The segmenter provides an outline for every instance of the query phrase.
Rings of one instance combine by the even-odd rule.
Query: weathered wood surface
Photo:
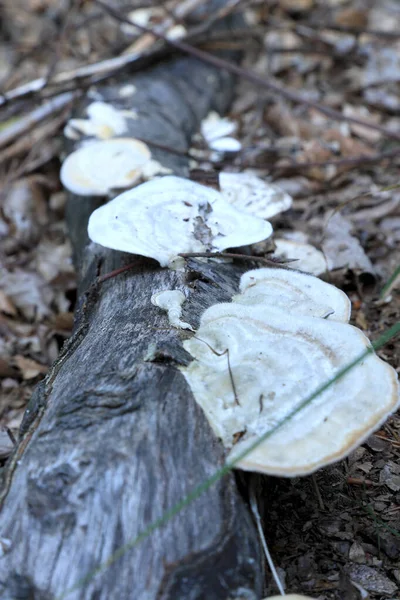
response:
[[[80,294],[74,334],[43,384],[36,391],[23,424],[19,449],[8,466],[0,516],[0,536],[12,544],[0,559],[0,597],[5,600],[20,599],[123,600],[259,599],[262,594],[262,572],[260,547],[248,508],[238,491],[233,473],[225,477],[168,523],[94,575],[95,570],[223,464],[224,450],[214,435],[177,367],[191,359],[180,343],[189,333],[169,328],[166,315],[150,303],[151,294],[162,289],[184,288],[190,297],[184,306],[184,320],[196,326],[203,310],[217,301],[228,300],[236,289],[240,270],[234,266],[197,266],[194,260],[185,273],[162,269],[153,261],[137,257],[134,270],[103,283],[99,289],[86,293],[96,276],[132,261],[132,257],[87,243],[86,231],[87,217],[100,201],[73,197],[69,198],[68,219],[80,280]],[[140,118],[130,122],[132,134],[184,151],[188,149],[191,136],[210,109],[225,110],[231,98],[233,82],[229,76],[190,58],[182,58],[97,90],[102,99],[137,110]],[[188,175],[187,159],[167,152],[154,151],[155,158],[181,175]],[[122,102],[118,94],[119,85],[127,82],[135,84],[138,93]]]

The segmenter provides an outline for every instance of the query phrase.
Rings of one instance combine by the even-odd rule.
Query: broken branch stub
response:
[[[91,240],[105,247],[153,258],[159,262],[161,266],[171,266],[180,253],[214,251],[221,251],[227,248],[241,247],[267,238],[273,233],[270,223],[239,211],[229,205],[222,197],[220,193],[212,189],[179,177],[168,176],[150,181],[124,193],[92,213],[89,221],[88,232]]]

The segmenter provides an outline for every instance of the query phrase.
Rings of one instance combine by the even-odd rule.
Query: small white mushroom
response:
[[[291,266],[296,269],[315,275],[319,275],[327,271],[327,263],[323,253],[310,244],[283,239],[274,239],[276,250],[275,257],[280,258],[297,259]]]
[[[217,113],[212,110],[201,123],[201,132],[209,147],[214,150],[221,152],[236,152],[242,149],[241,143],[234,138],[229,137],[237,131],[237,124],[227,118],[223,118]]]
[[[171,176],[152,180],[122,194],[110,202],[96,210],[89,219],[88,232],[91,240],[106,247],[153,258],[163,266],[169,266],[180,253],[191,252],[222,251],[227,248],[244,246],[268,238],[272,232],[272,227],[268,222],[238,211],[224,200],[219,192],[210,188],[182,178]]]
[[[111,189],[126,188],[132,186],[145,176],[153,176],[157,173],[166,173],[170,171],[151,159],[151,153],[147,145],[138,140],[131,138],[113,138],[106,140],[89,142],[69,155],[65,160],[61,168],[60,177],[65,188],[76,194],[86,196],[106,196]]]
[[[295,316],[276,308],[223,303],[214,305],[203,314],[196,336],[184,342],[184,347],[194,358],[190,366],[180,368],[190,386],[196,400],[203,409],[215,433],[230,450],[228,461],[236,458],[260,437],[286,420],[312,392],[318,389],[369,347],[369,342],[362,332],[347,324],[311,317]],[[339,379],[290,418],[249,454],[237,463],[238,468],[289,477],[307,474],[344,457],[374,431],[399,404],[397,375],[393,368],[371,353],[343,377]]]
[[[266,182],[251,173],[226,173],[222,172],[219,176],[219,181],[221,192],[225,199],[239,210],[243,210],[261,218],[268,219],[291,208],[292,204],[292,200],[291,196],[275,185]]]
[[[183,321],[180,318],[182,314],[182,306],[186,299],[185,295],[180,290],[166,290],[153,294],[151,298],[151,303],[156,306],[167,312],[169,322],[173,327],[195,331],[190,324]]]
[[[241,293],[233,297],[234,302],[242,304],[264,306],[267,311],[271,305],[292,314],[318,317],[345,323],[349,321],[351,310],[351,302],[344,292],[312,275],[292,270],[261,268],[243,273],[240,282],[240,289]]]

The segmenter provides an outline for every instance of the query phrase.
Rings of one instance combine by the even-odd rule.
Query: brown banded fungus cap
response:
[[[369,348],[369,341],[361,331],[347,324],[318,318],[291,314],[274,306],[244,305],[233,302],[213,305],[203,315],[196,336],[184,342],[184,346],[194,359],[189,366],[181,368],[198,404],[202,407],[213,430],[229,450],[228,461],[235,459],[256,442],[258,438],[271,430],[271,435],[237,463],[237,468],[290,477],[307,474],[344,457],[374,431],[398,405],[398,384],[395,370],[371,352],[361,362],[305,406],[299,407],[307,397],[329,381],[343,368]]]
[[[89,220],[88,231],[91,240],[106,247],[155,259],[163,266],[171,265],[177,258],[180,253],[193,252],[219,252],[225,249],[243,246],[268,238],[272,233],[272,226],[266,221],[241,212],[229,205],[218,191],[179,177],[169,176],[152,180],[122,194],[93,212]]]

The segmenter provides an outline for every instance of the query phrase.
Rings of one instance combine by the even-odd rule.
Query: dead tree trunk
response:
[[[153,261],[136,257],[136,268],[102,284],[98,289],[91,287],[96,277],[131,261],[133,257],[88,244],[86,229],[88,215],[99,204],[96,199],[69,197],[68,220],[79,277],[79,300],[74,333],[44,382],[36,389],[23,424],[18,447],[9,463],[4,480],[0,524],[3,554],[0,560],[0,598],[5,599],[138,600],[259,599],[262,593],[261,554],[254,525],[231,473],[165,524],[132,548],[128,543],[223,464],[224,453],[177,367],[191,360],[180,343],[184,333],[169,327],[165,314],[149,303],[153,292],[185,285],[190,299],[184,304],[184,320],[196,326],[203,310],[216,302],[228,300],[236,289],[240,272],[236,266],[202,266],[192,261],[185,273],[162,269]],[[117,93],[126,80],[97,90],[101,98],[119,107],[136,109],[140,118],[130,121],[130,134],[186,152],[192,135],[210,109],[224,110],[231,98],[232,81],[229,76],[195,60],[180,58],[129,79],[138,91],[127,101]],[[179,175],[188,174],[188,159],[170,152],[153,150],[154,157]]]

